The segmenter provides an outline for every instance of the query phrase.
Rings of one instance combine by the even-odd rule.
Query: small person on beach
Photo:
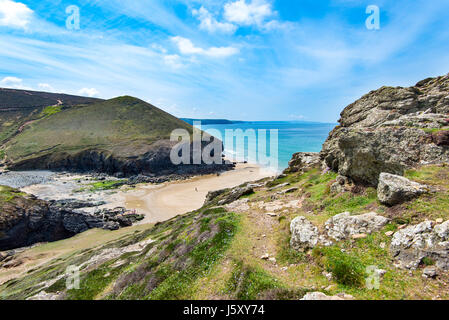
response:
[[[197,186],[196,188],[195,186],[195,191],[198,192]]]

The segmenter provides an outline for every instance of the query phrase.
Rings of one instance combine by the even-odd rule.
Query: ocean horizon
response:
[[[279,172],[288,167],[288,163],[291,159],[293,154],[299,152],[320,152],[323,144],[332,130],[339,124],[335,123],[326,123],[299,121],[230,121],[227,123],[220,123],[201,125],[201,129],[210,134],[214,135],[214,130],[218,130],[222,136],[218,138],[225,138],[225,129],[235,130],[240,129],[244,131],[251,129],[256,132],[257,139],[259,139],[258,130],[266,130],[267,132],[265,144],[267,149],[267,155],[270,155],[270,130],[278,130],[278,163],[276,167],[268,166],[271,170]],[[229,158],[233,158],[238,161],[246,161],[267,167],[264,163],[261,163],[260,159],[252,157],[247,139],[246,140],[243,148],[237,148],[236,143],[222,139],[224,143],[224,155]]]

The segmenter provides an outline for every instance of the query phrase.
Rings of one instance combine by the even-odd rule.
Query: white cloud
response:
[[[97,90],[94,88],[83,88],[78,91],[78,94],[83,96],[94,97],[98,96],[99,94],[98,90]]]
[[[212,47],[208,49],[198,48],[200,47],[195,47],[193,43],[188,39],[182,37],[177,36],[171,38],[173,42],[177,45],[179,50],[182,54],[191,55],[201,55],[218,58],[222,58],[231,56],[236,54],[240,51],[236,48],[232,47]]]
[[[46,83],[39,83],[38,86],[40,90],[43,90],[49,92],[54,92],[55,90],[52,86]]]
[[[218,22],[212,15],[208,10],[202,7],[198,10],[192,10],[192,15],[197,17],[201,21],[200,25],[200,29],[205,30],[212,33],[217,32],[227,33],[231,34],[235,32],[237,28],[234,24],[225,22]]]
[[[274,14],[271,4],[263,0],[253,0],[249,3],[246,2],[246,0],[237,0],[239,1],[232,2],[225,4],[224,9],[224,15],[227,21],[235,23],[239,25],[247,26],[252,25],[256,25],[261,26],[266,19]]]
[[[15,28],[21,28],[26,29],[31,19],[33,12],[29,7],[22,3],[16,2],[9,0],[0,0],[0,26],[5,26]]]
[[[0,86],[2,87],[16,89],[31,90],[31,88],[27,87],[23,84],[23,79],[11,76],[10,76],[3,78],[0,82]]]

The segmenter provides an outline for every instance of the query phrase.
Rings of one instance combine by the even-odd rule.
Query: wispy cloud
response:
[[[223,22],[218,22],[216,18],[206,9],[202,7],[196,11],[196,9],[192,10],[192,15],[196,17],[200,20],[200,29],[205,30],[211,33],[220,32],[230,34],[234,33],[237,29],[237,26],[231,23]]]
[[[191,40],[178,36],[170,38],[177,46],[179,50],[182,54],[189,55],[200,55],[217,58],[225,58],[237,54],[239,51],[239,49],[232,47],[211,47],[207,49],[202,49],[204,48],[197,47],[193,44]]]
[[[105,98],[128,94],[144,99],[179,116],[207,117],[211,111],[216,117],[254,120],[291,119],[299,114],[309,120],[335,121],[344,106],[368,91],[382,85],[406,85],[428,76],[447,73],[449,69],[449,22],[443,13],[449,11],[449,3],[443,0],[427,1],[381,1],[381,29],[373,33],[365,28],[365,7],[356,1],[338,0],[314,3],[313,12],[304,7],[292,9],[297,2],[265,0],[194,0],[72,1],[81,7],[81,30],[75,32],[65,29],[64,6],[45,0],[23,0],[32,12],[25,27],[0,26],[0,86],[5,86],[77,94],[94,95]]]

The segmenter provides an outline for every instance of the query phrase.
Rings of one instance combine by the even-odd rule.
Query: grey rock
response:
[[[329,219],[325,224],[325,228],[329,237],[338,241],[347,239],[353,236],[364,234],[369,234],[375,231],[379,230],[388,223],[388,219],[373,212],[368,213],[360,215],[356,215],[352,216],[349,212],[345,212],[337,215]]]
[[[285,190],[278,192],[276,193],[282,195],[284,194],[287,194],[295,192],[299,190],[299,188],[295,187],[291,188],[289,188]]]
[[[54,207],[62,208],[67,210],[71,210],[83,208],[88,208],[101,206],[107,203],[103,201],[89,202],[76,199],[65,199],[63,200],[50,200],[49,203]]]
[[[224,205],[229,204],[240,199],[243,196],[251,194],[255,191],[254,190],[253,188],[246,186],[242,186],[244,187],[238,187],[233,189],[222,199],[218,201],[219,206],[220,205]]]
[[[78,207],[86,205],[86,203],[70,202],[49,202],[37,199],[35,197],[18,195],[14,200],[14,203],[4,202],[0,208],[4,218],[0,226],[0,251],[7,250],[29,246],[36,243],[57,241],[68,238],[93,228],[99,228],[113,230],[131,225],[144,217],[137,214],[124,214],[124,208],[118,208],[110,211],[110,214],[107,210],[101,214],[90,214],[77,209],[69,209],[72,207]]]
[[[338,182],[336,182],[332,184],[330,189],[331,191],[331,193],[336,194],[342,193],[346,191],[345,187]]]
[[[309,301],[317,301],[334,300],[341,301],[346,300],[350,300],[354,299],[353,296],[345,294],[340,294],[333,296],[328,296],[321,292],[310,292],[312,293],[308,293],[300,300]]]
[[[28,300],[44,301],[61,300],[63,295],[64,294],[58,293],[47,293],[46,291],[42,291],[37,294],[27,299]]]
[[[297,250],[314,248],[318,244],[319,238],[319,233],[318,228],[305,218],[306,217],[301,216],[293,219],[290,226],[291,236],[290,244],[293,249]]]
[[[320,234],[318,228],[304,217],[300,216],[293,219],[290,226],[291,236],[290,244],[293,249],[302,251],[313,248],[319,244],[325,246],[329,246],[333,243],[324,236]]]
[[[290,183],[286,182],[288,183],[283,183],[270,188],[269,191],[277,190],[290,185]]]
[[[289,167],[283,172],[285,173],[304,172],[310,169],[315,167],[319,167],[321,165],[321,161],[319,153],[307,153],[301,152],[293,155],[291,160],[289,163]]]
[[[391,206],[410,200],[419,196],[429,191],[428,187],[415,182],[409,180],[403,177],[391,174],[385,173],[381,173],[377,190],[378,196],[380,202],[386,205]]]
[[[393,236],[390,248],[391,253],[395,259],[395,265],[400,268],[409,269],[417,269],[425,257],[435,262],[436,268],[449,272],[449,220],[441,224],[435,226],[431,221],[425,221],[417,225],[407,227],[396,232]]]
[[[438,276],[438,272],[436,267],[434,266],[429,266],[425,268],[424,268],[422,276],[425,278],[436,278]]]
[[[351,178],[354,182],[377,186],[380,173],[385,172],[402,176],[406,169],[422,164],[436,164],[449,162],[449,150],[447,146],[449,135],[445,130],[449,127],[448,117],[449,109],[449,74],[442,77],[427,79],[409,88],[401,88],[383,87],[364,96],[344,109],[341,114],[340,125],[333,130],[324,144],[320,156],[327,166],[342,175]],[[425,132],[423,128],[430,128],[440,130],[437,135]]]

